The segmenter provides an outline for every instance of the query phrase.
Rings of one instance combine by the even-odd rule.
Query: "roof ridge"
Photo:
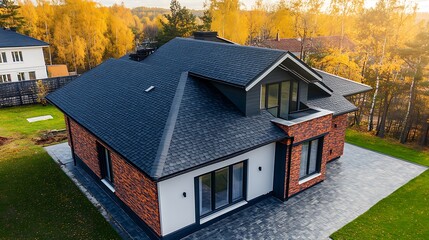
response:
[[[162,175],[167,157],[174,130],[178,115],[185,88],[188,77],[188,72],[182,72],[176,91],[175,95],[173,99],[165,126],[161,138],[160,144],[157,151],[157,154],[153,163],[150,175],[156,179],[160,178]]]
[[[228,46],[238,48],[247,48],[256,49],[262,51],[270,51],[277,52],[286,53],[287,51],[279,49],[268,48],[264,47],[260,47],[244,45],[239,44],[235,43],[236,44],[224,43],[211,41],[207,41],[189,38],[176,37],[175,39],[189,41],[193,41],[200,42],[206,44],[220,45],[224,46]]]

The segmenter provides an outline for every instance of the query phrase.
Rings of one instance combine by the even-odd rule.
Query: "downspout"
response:
[[[291,175],[290,173],[291,165],[292,149],[294,138],[295,137],[291,137],[290,139],[290,143],[288,151],[288,159],[287,176],[286,193],[285,199],[286,201],[289,197],[290,179]]]

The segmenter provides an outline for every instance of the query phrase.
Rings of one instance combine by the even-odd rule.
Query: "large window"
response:
[[[114,178],[112,169],[111,156],[110,151],[106,148],[100,144],[97,144],[98,151],[98,155],[100,164],[101,175],[102,179],[106,181],[113,187],[114,183]]]
[[[15,51],[11,52],[12,54],[12,58],[13,62],[22,62],[23,60],[23,56],[21,51]]]
[[[323,142],[322,138],[321,138],[306,142],[302,144],[301,160],[300,167],[300,179],[302,179],[314,174],[320,172],[321,158],[321,153]]]
[[[229,205],[240,201],[245,198],[245,163],[241,162],[200,176],[197,179],[199,195],[199,210],[200,216],[205,216],[216,210],[221,209]]]
[[[262,85],[261,92],[261,109],[266,109],[274,116],[282,118],[287,119],[289,113],[294,112],[298,110],[298,81],[294,80],[292,81],[288,81],[277,83]]]
[[[0,52],[0,63],[6,63],[7,61],[6,52]]]
[[[4,75],[0,75],[0,83],[11,82],[11,75],[9,74],[2,74]]]

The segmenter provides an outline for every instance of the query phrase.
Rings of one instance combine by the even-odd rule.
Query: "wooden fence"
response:
[[[28,104],[32,104],[37,103],[37,96],[38,92],[37,81],[39,80],[26,80],[26,81],[3,83],[0,84],[0,108],[3,107],[16,106]],[[43,84],[48,92],[52,92],[60,88],[75,79],[78,76],[67,76],[65,77],[59,77],[42,79]]]

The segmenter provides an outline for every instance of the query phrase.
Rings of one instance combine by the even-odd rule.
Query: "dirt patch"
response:
[[[63,130],[54,130],[46,131],[42,132],[40,137],[34,138],[33,139],[34,143],[38,145],[48,145],[54,143],[61,142],[67,139],[67,132],[64,128]]]
[[[11,138],[1,137],[0,135],[0,146],[2,146],[6,144],[11,141]]]

